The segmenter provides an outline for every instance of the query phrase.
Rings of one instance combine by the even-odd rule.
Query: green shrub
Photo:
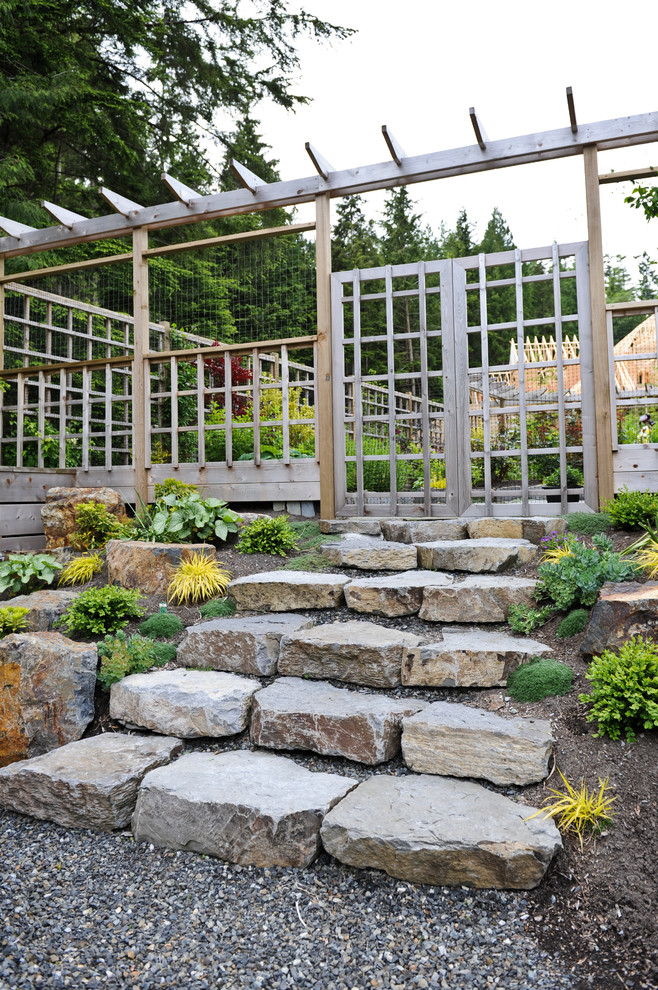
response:
[[[635,730],[642,729],[648,730],[658,727],[658,644],[649,639],[638,636],[623,644],[618,655],[608,649],[599,657],[594,658],[585,676],[592,684],[591,694],[580,694],[579,701],[590,706],[586,720],[599,722],[596,736],[607,736],[616,741],[624,731],[629,742],[635,741]]]
[[[613,522],[610,516],[606,513],[593,513],[578,512],[571,513],[566,517],[567,527],[569,532],[578,534],[591,536],[597,533],[606,532],[613,528]]]
[[[238,552],[245,553],[265,553],[275,555],[286,556],[288,552],[297,548],[297,539],[286,516],[280,516],[275,518],[263,517],[257,519],[242,530],[237,547]]]
[[[139,632],[143,635],[153,639],[165,640],[177,635],[185,628],[183,623],[177,616],[166,613],[155,613],[143,621],[139,626]]]
[[[622,558],[619,553],[614,552],[612,542],[605,534],[596,534],[593,538],[594,547],[587,547],[574,538],[570,543],[570,553],[555,561],[545,562],[539,566],[539,580],[535,593],[538,599],[548,598],[559,611],[568,611],[578,606],[593,606],[602,585],[607,581],[620,582],[631,580],[637,575],[637,564]]]
[[[552,606],[548,606],[538,609],[522,604],[511,604],[509,608],[508,617],[508,623],[512,630],[518,633],[529,634],[536,628],[545,624],[553,615],[555,610]]]
[[[584,478],[583,473],[580,469],[567,464],[566,471],[566,483],[568,488],[578,488],[583,486],[584,482]],[[562,477],[560,467],[558,466],[543,478],[543,485],[547,487],[556,488],[561,488],[562,484]]]
[[[29,611],[27,607],[7,606],[0,609],[0,638],[12,633],[16,633],[25,629],[27,625],[26,617]]]
[[[173,478],[168,478],[163,482],[155,484],[154,493],[156,502],[157,501],[171,494],[183,497],[192,493],[198,493],[198,489],[196,485]]]
[[[550,696],[561,696],[570,692],[573,684],[573,672],[569,666],[551,658],[537,657],[521,665],[507,677],[507,693],[518,702],[536,702]]]
[[[604,503],[603,507],[615,526],[622,529],[637,529],[655,522],[658,517],[658,493],[633,491],[624,486],[617,494],[615,498]]]
[[[230,532],[237,532],[240,516],[228,507],[225,501],[214,498],[203,499],[198,492],[179,495],[173,492],[159,499],[154,506],[147,508],[143,506],[137,517],[136,538],[146,541],[176,543],[195,541],[205,541],[213,539],[225,540]]]
[[[44,585],[52,584],[57,572],[62,570],[62,566],[50,554],[22,554],[14,553],[7,556],[0,564],[0,594],[8,590],[14,594],[30,592]]]
[[[145,672],[155,665],[161,666],[168,661],[159,659],[156,649],[156,644],[149,639],[136,634],[128,639],[123,632],[117,632],[114,636],[107,636],[98,646],[98,651],[100,664],[97,678],[105,690],[109,690],[110,686],[129,674]]]
[[[85,590],[72,603],[57,623],[65,627],[69,633],[78,633],[84,636],[94,636],[114,633],[123,628],[133,619],[141,618],[144,614],[144,609],[137,603],[144,597],[137,589],[126,589],[110,586]]]
[[[214,599],[200,606],[199,611],[202,618],[206,619],[232,616],[236,611],[236,606],[229,598],[222,598],[220,599]]]
[[[578,609],[569,613],[559,624],[556,631],[556,638],[569,638],[578,634],[584,630],[588,623],[590,614],[588,610],[584,609]]]
[[[162,666],[176,659],[177,649],[174,644],[163,642],[153,642],[153,647],[155,652],[156,658],[155,666]]]
[[[105,504],[94,502],[77,505],[75,516],[77,526],[71,536],[71,546],[76,550],[88,550],[103,549],[109,539],[122,539],[133,535],[133,526],[125,516],[120,518],[110,512]]]

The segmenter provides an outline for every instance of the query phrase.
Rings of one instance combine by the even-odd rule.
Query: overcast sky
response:
[[[572,0],[567,4],[531,4],[524,0],[454,2],[450,0],[305,0],[304,7],[325,20],[358,29],[356,36],[329,47],[303,41],[297,90],[313,99],[293,115],[270,105],[260,107],[263,134],[280,163],[281,177],[291,179],[314,174],[303,143],[310,140],[335,168],[350,168],[388,159],[380,127],[385,122],[409,155],[451,149],[475,143],[467,110],[474,105],[492,141],[569,125],[565,88],[573,86],[578,121],[585,123],[658,110],[657,68],[652,49],[658,26],[658,3],[641,0],[623,7],[603,0]],[[463,206],[481,234],[494,206],[500,208],[520,248],[586,238],[582,157],[418,184],[410,188],[427,223],[436,229],[442,220],[451,227]],[[602,186],[604,250],[632,257],[645,250],[658,262],[658,218],[648,225],[642,213],[622,204],[631,184]],[[658,164],[658,144],[599,155],[600,171]],[[378,210],[383,194],[371,194],[372,211]]]

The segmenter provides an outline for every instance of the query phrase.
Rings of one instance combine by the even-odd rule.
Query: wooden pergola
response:
[[[330,200],[344,196],[535,162],[577,156],[583,156],[589,249],[589,271],[594,360],[595,409],[599,499],[613,497],[612,437],[609,392],[610,371],[606,331],[606,315],[599,183],[637,180],[658,174],[651,168],[598,175],[597,152],[658,141],[658,112],[583,124],[577,121],[572,90],[566,89],[568,124],[562,128],[490,142],[473,107],[469,112],[477,143],[459,148],[409,157],[386,126],[381,127],[390,158],[379,163],[336,171],[314,146],[305,145],[316,173],[300,179],[266,183],[237,161],[230,162],[242,188],[204,196],[166,174],[161,177],[176,199],[146,208],[104,187],[100,191],[114,212],[89,219],[52,203],[43,203],[56,224],[40,230],[0,217],[0,226],[8,235],[0,239],[0,354],[4,347],[4,285],[19,278],[132,260],[134,305],[133,387],[137,396],[145,393],[144,370],[149,351],[148,258],[181,247],[148,249],[149,231],[314,201],[317,222],[285,230],[316,228],[318,386],[317,391],[319,445],[323,454],[320,464],[321,513],[326,517],[334,516],[331,301],[330,296],[331,256]],[[132,236],[132,252],[28,273],[5,275],[5,259],[107,238]],[[146,501],[147,485],[145,458],[144,403],[135,403],[135,489]],[[253,232],[185,244],[192,248],[225,241],[271,235],[272,231]]]

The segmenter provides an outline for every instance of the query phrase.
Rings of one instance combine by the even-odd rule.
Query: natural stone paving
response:
[[[414,544],[442,540],[450,540],[465,539],[467,535],[467,525],[464,520],[456,519],[439,519],[414,521],[394,519],[382,519],[381,524],[381,531],[385,540]]]
[[[554,745],[549,721],[528,718],[505,719],[491,712],[452,702],[435,702],[416,714],[403,720],[402,752],[405,763],[416,772],[447,776],[485,779],[500,785],[526,785],[539,782],[547,776],[549,761]]]
[[[251,741],[256,745],[268,748],[288,750],[308,750],[326,755],[333,755],[371,765],[388,761],[400,752],[401,719],[424,708],[428,703],[415,699],[401,700],[373,694],[364,694],[318,681],[314,682],[292,677],[282,677],[255,695],[250,728]]]
[[[311,628],[314,621],[297,615],[272,613],[261,616],[237,616],[206,621],[187,628],[184,640],[178,648],[177,663],[184,667],[201,667],[257,676],[271,676],[276,673],[282,636]]]
[[[252,611],[271,612],[331,608],[339,608],[344,602],[343,589],[350,579],[342,575],[326,574],[311,572],[272,571],[239,578],[230,583],[228,591],[229,595],[239,609]]]
[[[416,544],[418,553],[418,563],[421,568],[449,571],[461,571],[473,573],[499,572],[528,563],[535,557],[537,550],[535,545],[525,540],[512,540],[488,538],[473,540],[447,540]]]
[[[408,571],[417,568],[417,552],[415,546],[404,543],[388,542],[376,537],[347,534],[339,542],[324,544],[320,547],[322,555],[330,566],[355,568],[363,570]]]
[[[429,622],[470,623],[501,623],[507,620],[510,604],[534,605],[533,594],[537,581],[509,576],[473,575],[448,587],[426,587],[423,594],[423,601],[418,617]]]
[[[0,641],[0,766],[37,755],[80,738],[94,714],[94,694],[98,656],[95,644],[77,643],[56,632],[9,634]]]
[[[146,594],[166,594],[175,568],[179,565],[184,553],[203,554],[216,559],[216,549],[211,545],[201,543],[175,544],[120,540],[109,540],[106,546],[106,559],[109,584],[116,584],[126,588],[138,588]]]
[[[80,592],[76,590],[58,590],[46,589],[29,594],[17,596],[3,603],[3,607],[20,607],[27,608],[28,612],[25,617],[25,630],[30,632],[45,631],[52,631],[56,620],[60,618]]]
[[[407,686],[440,687],[489,687],[505,685],[510,672],[522,662],[530,658],[552,652],[549,646],[526,637],[516,637],[494,630],[457,626],[445,627],[441,632],[442,639],[409,650],[402,671],[402,683]]]
[[[187,754],[170,766],[149,773],[143,781],[132,822],[136,840],[217,856],[229,862],[263,867],[282,866],[307,867],[316,857],[320,849],[319,831],[324,815],[356,785],[355,781],[335,774],[314,773],[285,758],[271,754],[238,751],[218,754],[200,753]]]
[[[551,859],[561,846],[559,833],[553,821],[541,815],[526,821],[536,810],[472,782],[422,775],[399,777],[376,775],[364,782],[326,815],[321,830],[322,843],[327,851],[342,862],[357,867],[383,870],[392,876],[415,883],[520,889],[536,887],[540,882]]]
[[[136,801],[138,788],[144,775],[149,771],[169,761],[183,749],[180,740],[155,736],[136,736],[114,733],[105,734],[70,743],[45,755],[13,764],[0,770],[0,806],[18,812],[66,826],[110,830],[124,827],[129,823]]]
[[[355,578],[345,588],[345,597],[347,605],[351,610],[361,613],[392,617],[414,615],[421,609],[425,587],[450,587],[454,582],[453,575],[432,571],[416,570],[398,574],[365,578]]]
[[[222,737],[236,734],[244,730],[248,723],[253,695],[261,687],[260,682],[230,673],[179,669],[129,675],[111,687],[110,716],[128,726],[149,729],[158,733],[186,738],[201,737]]]
[[[321,680],[334,679],[367,686],[384,688],[398,686],[401,681],[401,671],[408,649],[419,644],[418,636],[389,629],[370,622],[348,621],[350,622],[326,624],[282,639],[278,673],[289,676],[308,677]]]

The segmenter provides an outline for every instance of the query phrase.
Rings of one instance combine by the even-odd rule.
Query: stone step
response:
[[[388,761],[400,753],[401,719],[426,707],[427,703],[416,699],[401,700],[380,695],[360,693],[319,681],[309,681],[294,677],[283,677],[261,690],[254,698],[250,734],[253,744],[267,748],[289,750],[308,750],[325,755],[339,756],[365,764],[372,765]]]
[[[138,736],[115,733],[104,734],[70,743],[44,755],[15,763],[0,770],[0,807],[69,827],[91,828],[107,831],[125,827],[130,821],[134,808],[140,783],[147,772],[168,762],[182,750],[181,740],[157,736]]]
[[[278,672],[284,676],[305,677],[320,680],[332,679],[379,688],[395,687],[401,683],[401,670],[406,658],[408,649],[419,645],[421,640],[416,636],[364,621],[350,621],[343,623],[325,624],[310,630],[282,638]]]
[[[242,865],[303,867],[309,865],[320,852],[319,832],[324,815],[356,785],[356,781],[335,774],[311,772],[291,760],[273,754],[237,751],[222,753],[192,753],[183,756],[172,765],[149,773],[142,782],[132,823],[136,840],[176,849],[191,850]]]
[[[495,784],[524,786],[542,781],[547,776],[549,760],[554,748],[550,722],[531,718],[506,719],[489,711],[451,702],[435,702],[416,714],[403,720],[402,750],[404,762],[415,772],[455,777],[468,777],[488,780]]]
[[[326,851],[343,863],[360,868],[383,870],[390,875],[406,881],[443,886],[465,885],[480,888],[531,889],[539,884],[552,858],[563,845],[553,820],[540,816],[528,819],[537,810],[471,782],[424,775],[403,776],[377,775],[362,783],[325,816],[321,830],[321,838]]]
[[[312,628],[313,620],[286,613],[271,613],[260,616],[237,616],[206,621],[187,628],[185,637],[178,649],[177,662],[184,667],[208,668],[255,676],[272,676],[277,672],[281,636]]]
[[[247,576],[231,581],[228,590],[229,595],[240,611],[273,612],[312,609],[337,608],[344,604],[343,589],[350,579],[342,575],[276,570]]]
[[[468,535],[466,521],[459,519],[441,519],[419,520],[381,519],[381,531],[385,540],[395,541],[412,544],[430,542],[440,540],[453,540],[466,539]]]
[[[356,612],[391,617],[406,616],[418,613],[421,608],[425,587],[450,587],[455,582],[452,575],[430,571],[417,570],[392,575],[353,579],[345,588],[345,596],[347,607]]]
[[[320,532],[326,535],[336,535],[352,533],[367,536],[381,536],[381,527],[379,519],[375,518],[350,517],[344,519],[320,520],[319,524]]]
[[[425,586],[419,617],[427,622],[466,623],[490,624],[506,622],[510,604],[520,604],[531,605],[535,604],[533,594],[537,581],[510,576],[474,575],[455,582],[449,586]]]
[[[529,638],[516,637],[494,630],[457,626],[441,629],[441,637],[437,642],[425,643],[408,651],[402,671],[402,683],[406,686],[439,687],[483,687],[504,686],[510,673],[521,663],[531,658],[553,652],[549,646]]]
[[[2,607],[18,607],[27,608],[28,612],[25,618],[25,630],[31,632],[52,631],[56,622],[80,594],[80,590],[56,590],[46,589],[29,594],[17,596],[7,601],[2,603]]]
[[[320,547],[321,554],[328,564],[335,567],[346,567],[364,570],[408,571],[417,568],[417,552],[415,546],[405,543],[389,542],[376,537],[347,534],[339,542],[323,544]]]
[[[563,535],[567,530],[567,519],[557,516],[524,518],[486,517],[467,520],[468,535],[472,539],[486,538],[519,539],[527,540],[535,544],[539,544],[542,538],[553,533]]]
[[[185,738],[230,736],[242,732],[248,724],[253,695],[262,687],[259,681],[224,672],[177,669],[152,671],[146,673],[129,675],[111,686],[110,705],[110,716],[129,727],[145,728],[157,733]]]
[[[459,571],[473,573],[497,573],[532,562],[537,553],[537,547],[529,541],[521,539],[514,540],[491,538],[464,540],[442,540],[416,544],[418,555],[418,564],[421,568],[444,571]]]

